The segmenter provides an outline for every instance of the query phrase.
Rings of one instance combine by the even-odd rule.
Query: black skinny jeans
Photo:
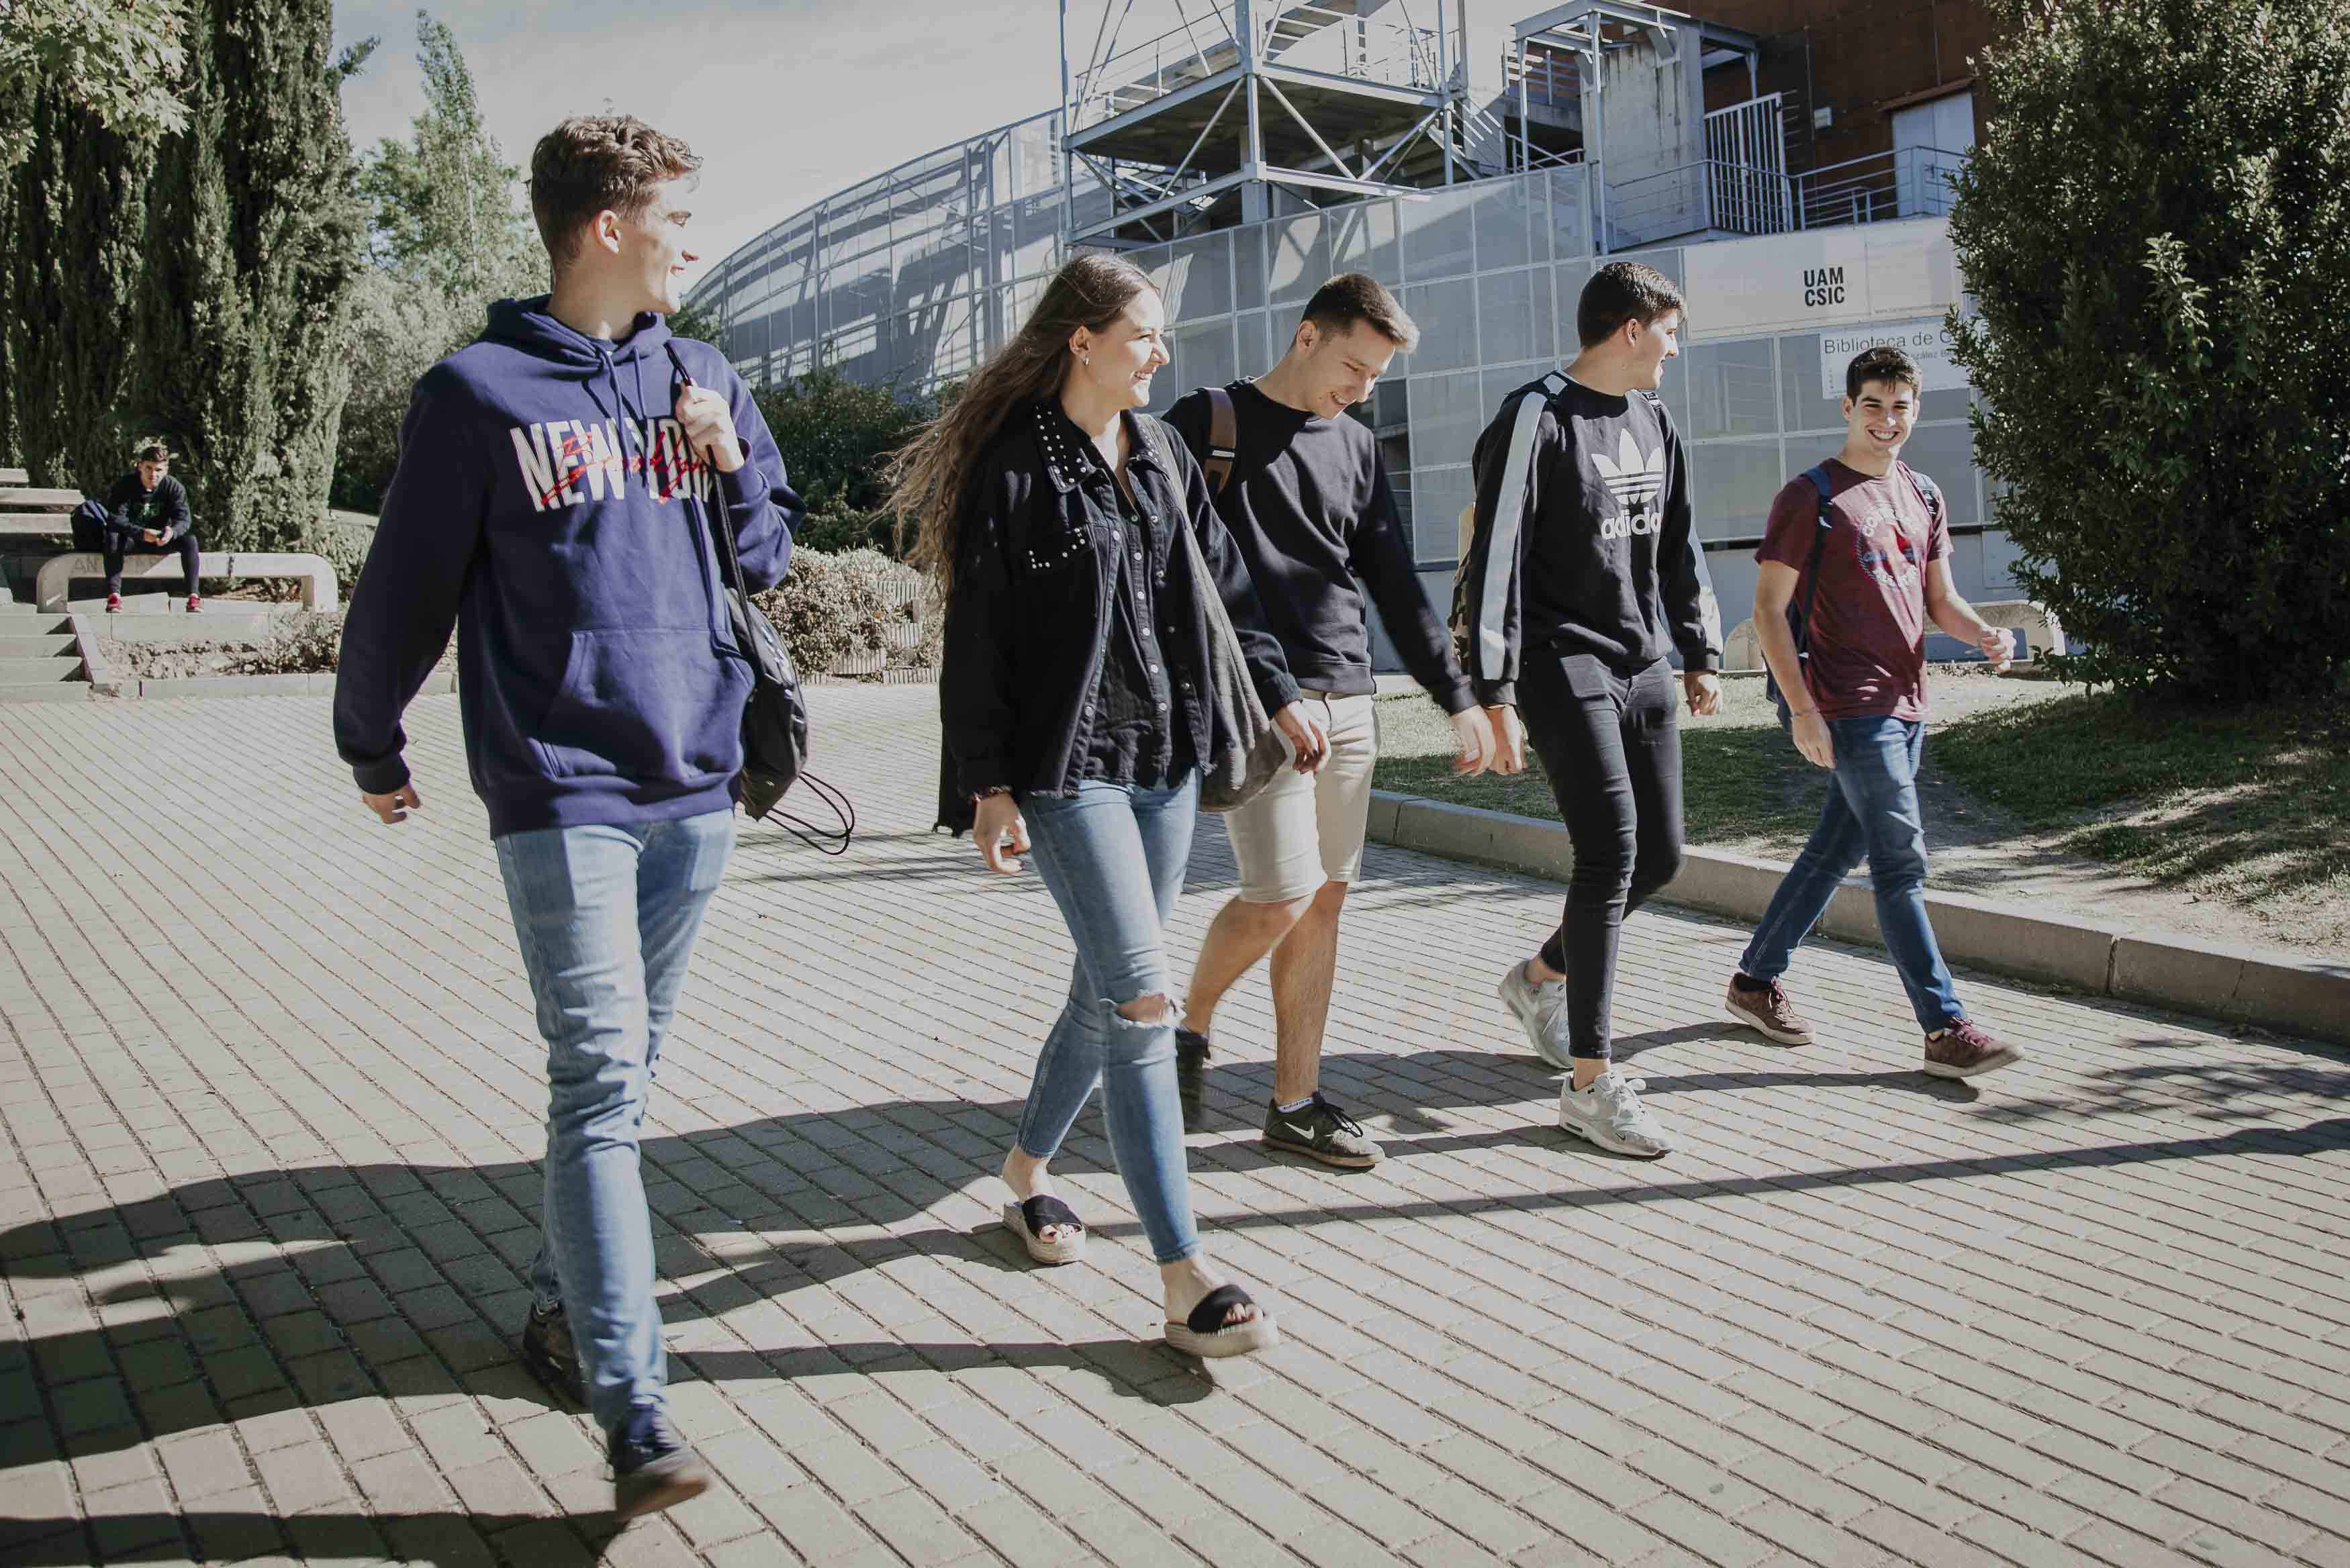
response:
[[[1544,962],[1566,974],[1571,1055],[1606,1060],[1611,1055],[1612,994],[1623,919],[1678,876],[1683,862],[1682,780],[1675,671],[1664,659],[1627,679],[1594,656],[1528,649],[1519,680],[1520,715],[1549,780],[1575,852],[1563,922],[1540,950]]]
[[[168,544],[159,545],[145,544],[140,530],[109,524],[104,533],[103,561],[109,594],[119,594],[126,555],[176,553],[182,561],[185,592],[191,598],[198,595],[200,547],[192,529]]]

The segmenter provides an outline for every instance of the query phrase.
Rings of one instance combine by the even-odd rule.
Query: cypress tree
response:
[[[9,405],[0,421],[39,482],[99,490],[127,467],[130,442],[153,434],[171,443],[208,547],[291,548],[313,533],[324,507],[348,371],[341,349],[351,287],[360,263],[351,154],[340,115],[338,84],[352,62],[329,62],[332,14],[328,0],[195,0],[190,6],[181,95],[187,128],[146,146],[124,140],[66,94],[46,86],[35,96],[31,149],[0,201],[0,330],[5,330]]]

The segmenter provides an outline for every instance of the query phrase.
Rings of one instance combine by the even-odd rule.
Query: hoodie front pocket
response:
[[[731,774],[739,766],[741,711],[750,680],[741,663],[720,656],[706,628],[686,629],[619,629],[573,632],[560,688],[533,739],[552,777],[614,776],[635,782],[701,786]]]

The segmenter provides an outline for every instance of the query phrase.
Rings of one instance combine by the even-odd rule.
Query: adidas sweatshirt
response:
[[[1678,649],[1685,670],[1718,670],[1723,644],[1719,611],[1693,524],[1685,458],[1668,414],[1652,393],[1605,394],[1554,372],[1509,394],[1473,449],[1477,492],[1471,546],[1461,566],[1461,600],[1471,681],[1482,704],[1513,704],[1522,650],[1529,646],[1564,655],[1592,654],[1627,676]]]

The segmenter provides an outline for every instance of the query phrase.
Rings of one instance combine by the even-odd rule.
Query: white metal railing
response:
[[[1743,161],[1711,158],[1603,186],[1602,235],[1607,248],[1617,251],[1703,231],[1766,234],[1911,217],[1946,215],[1951,204],[1950,180],[1964,167],[1965,154],[1912,146],[1791,175]]]

